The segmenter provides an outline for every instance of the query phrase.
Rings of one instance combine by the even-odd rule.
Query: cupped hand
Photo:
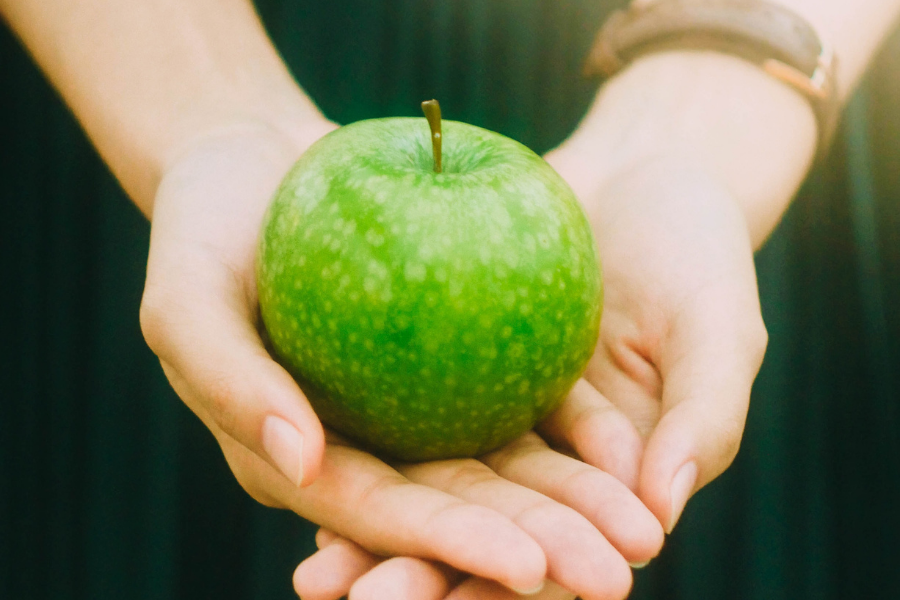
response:
[[[376,600],[383,597],[401,600],[437,600],[447,598],[458,600],[502,600],[519,597],[522,592],[538,593],[532,597],[544,600],[570,600],[576,594],[586,600],[619,599],[626,597],[632,583],[628,563],[644,563],[656,555],[662,544],[662,529],[656,519],[622,483],[598,469],[549,448],[538,436],[531,432],[506,447],[475,460],[452,460],[396,467],[409,481],[448,493],[459,500],[488,508],[508,518],[539,545],[546,559],[546,585],[541,589],[519,588],[520,594],[496,583],[479,571],[420,553],[378,552],[360,542],[359,536],[320,531],[317,540],[321,549],[297,568],[294,578],[295,591],[305,600],[335,600],[348,594],[352,600]],[[467,531],[462,552],[478,554],[483,532]]]
[[[141,325],[146,341],[159,358],[170,383],[185,403],[209,426],[213,426],[280,471],[298,487],[316,478],[324,449],[324,432],[315,414],[291,376],[269,356],[260,337],[255,274],[256,247],[264,213],[282,177],[307,146],[335,126],[323,120],[312,124],[306,131],[290,137],[259,123],[242,123],[210,132],[183,148],[165,170],[153,203],[147,277],[141,307]]]
[[[732,462],[738,450],[748,409],[751,385],[761,365],[767,337],[760,310],[751,242],[743,212],[727,190],[703,171],[676,159],[651,158],[597,185],[578,163],[559,150],[547,158],[570,183],[583,203],[596,235],[603,265],[606,298],[600,338],[596,352],[587,369],[580,394],[544,423],[542,431],[552,441],[570,446],[582,459],[616,476],[634,490],[669,532],[673,529],[690,495],[723,472]]]
[[[537,429],[548,441],[572,452],[634,490],[668,532],[672,530],[691,494],[723,472],[731,464],[739,447],[748,408],[751,385],[761,365],[767,339],[759,304],[751,242],[744,214],[727,190],[705,172],[677,159],[657,158],[646,161],[598,185],[594,175],[583,168],[583,160],[570,160],[562,150],[548,155],[548,160],[568,180],[583,203],[597,238],[604,269],[605,304],[599,344],[582,381],[578,382],[563,405]],[[417,588],[430,591],[409,598],[440,598],[460,580],[452,598],[507,598],[508,591],[492,589],[489,583],[410,557],[381,562],[340,538],[300,565],[295,575],[295,588],[313,600],[337,598],[323,593],[329,576],[337,589],[353,590]],[[570,598],[562,588],[547,588],[548,598]],[[548,475],[544,467],[526,470],[537,479]],[[585,498],[584,491],[561,501]],[[519,482],[534,488],[534,479]]]
[[[522,444],[498,458],[494,470],[477,461],[454,461],[392,467],[330,435],[329,440],[297,384],[267,353],[260,335],[254,271],[257,237],[265,209],[282,176],[307,145],[334,126],[324,122],[291,139],[259,125],[242,125],[210,134],[185,149],[166,171],[154,203],[147,280],[141,312],[142,329],[177,393],[213,433],[238,481],[259,502],[293,511],[333,531],[377,556],[412,556],[442,564],[511,589],[532,590],[549,574],[591,591],[557,565],[560,552],[575,552],[575,564],[607,573],[607,588],[627,588],[631,581],[625,560],[643,561],[657,553],[663,536],[653,517],[625,487],[594,469],[578,475],[586,466],[537,444]],[[554,492],[579,496],[579,487],[598,495],[566,504]],[[540,469],[524,468],[519,457],[527,455]],[[570,471],[564,483],[556,478]]]

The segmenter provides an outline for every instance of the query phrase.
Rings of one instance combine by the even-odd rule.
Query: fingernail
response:
[[[671,503],[670,520],[669,525],[666,530],[667,533],[671,533],[675,526],[695,486],[698,473],[696,462],[691,461],[682,466],[673,478],[670,488],[670,499]]]
[[[630,567],[633,569],[637,570],[642,569],[647,566],[650,562],[649,559],[648,561],[629,563]]]
[[[281,472],[293,483],[299,487],[303,478],[303,467],[302,456],[303,436],[290,423],[279,417],[270,415],[265,418],[262,430],[262,444],[264,449]]]
[[[523,590],[515,588],[510,588],[518,594],[527,596],[536,594],[543,590],[545,585],[545,581],[541,581],[539,585],[538,585],[532,589],[527,590]]]

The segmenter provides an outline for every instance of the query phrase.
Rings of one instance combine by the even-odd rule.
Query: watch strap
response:
[[[782,6],[762,0],[659,0],[654,2],[635,3],[628,9],[615,12],[600,30],[585,64],[585,74],[611,76],[642,55],[671,50],[708,50],[734,55],[756,64],[768,73],[799,91],[811,102],[818,122],[820,152],[827,147],[837,121],[838,105],[835,90],[835,60],[832,52],[820,39],[815,30],[806,20]]]

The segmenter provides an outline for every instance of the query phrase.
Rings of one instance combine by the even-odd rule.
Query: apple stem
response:
[[[441,117],[440,105],[437,100],[432,99],[422,102],[422,109],[430,127],[434,159],[434,173],[442,173],[442,148]]]

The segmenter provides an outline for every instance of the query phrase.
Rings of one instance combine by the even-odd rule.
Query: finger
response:
[[[445,600],[574,600],[577,596],[552,581],[547,581],[542,589],[537,593],[525,596],[513,593],[498,585],[494,582],[478,578],[471,578],[466,580],[458,586],[447,596]]]
[[[286,503],[306,517],[356,542],[374,554],[385,556],[412,556],[443,562],[459,570],[496,580],[509,587],[517,589],[531,589],[545,578],[547,566],[543,550],[527,533],[498,511],[465,502],[456,497],[426,486],[413,484],[399,473],[371,455],[351,447],[328,445],[320,478],[304,489],[282,489],[285,494],[293,493]]]
[[[309,486],[298,489],[264,461],[222,433],[213,423],[209,426],[225,450],[230,465],[242,486],[255,497],[262,489],[275,500],[274,505],[289,509],[339,535],[352,540],[371,553],[381,556],[414,556],[442,562],[462,571],[473,573],[517,589],[529,589],[542,581],[546,574],[546,559],[539,545],[511,521],[496,511],[470,504],[435,489],[413,484],[395,470],[368,453],[337,443],[338,437],[330,435],[319,478]]]
[[[508,517],[540,544],[547,558],[547,576],[587,600],[598,600],[617,597],[628,590],[631,584],[631,572],[625,560],[587,519],[577,512],[535,491],[503,479],[482,463],[472,460],[450,460],[437,463],[410,466],[400,469],[410,480],[444,491],[464,500],[494,509]],[[530,588],[517,588],[520,593],[539,589],[540,585]]]
[[[318,549],[322,549],[329,545],[335,540],[340,539],[338,535],[324,528],[319,528],[316,534],[315,539],[316,544]]]
[[[617,322],[613,313],[606,321],[613,321],[601,334],[601,341],[585,372],[584,378],[609,401],[614,404],[615,408],[629,420],[645,442],[659,421],[662,390],[662,381],[654,362],[652,342],[655,336],[649,335],[647,340],[639,340],[635,333],[630,335],[621,331],[631,324]]]
[[[640,481],[639,495],[671,533],[689,497],[698,489],[722,473],[732,462],[738,451],[748,410],[751,386],[761,364],[766,344],[766,334],[755,298],[742,304],[739,299],[723,297],[721,290],[711,302],[697,302],[699,312],[683,315],[675,322],[661,367],[664,383],[661,420],[647,443]],[[729,312],[728,306],[738,308]]]
[[[575,385],[560,408],[553,413],[537,429],[545,439],[571,449],[587,463],[612,475],[633,491],[637,488],[643,445],[640,435],[630,420],[588,382],[582,378]]]
[[[382,559],[366,551],[351,541],[335,536],[331,543],[305,560],[298,566],[293,575],[293,584],[295,592],[304,600],[336,600],[347,595],[355,581],[377,566]]]
[[[549,448],[534,434],[529,434],[500,450],[484,456],[482,460],[503,478],[529,488],[573,509],[582,515],[607,538],[616,550],[631,564],[643,564],[658,554],[664,542],[663,532],[657,519],[627,487],[611,475],[580,461],[556,452]],[[554,577],[558,583],[580,593],[578,589]]]
[[[318,419],[292,377],[267,354],[254,327],[254,316],[237,276],[226,266],[211,258],[197,256],[186,249],[176,262],[166,254],[173,251],[171,243],[151,257],[141,312],[141,324],[147,342],[160,358],[174,388],[196,413],[205,412],[225,433],[276,468],[295,485],[303,485],[315,479],[324,449],[324,434]]]
[[[399,557],[386,560],[362,576],[354,583],[349,592],[349,600],[442,600],[452,587],[460,578],[458,572],[434,562],[408,557]],[[506,589],[496,583],[501,589]]]

